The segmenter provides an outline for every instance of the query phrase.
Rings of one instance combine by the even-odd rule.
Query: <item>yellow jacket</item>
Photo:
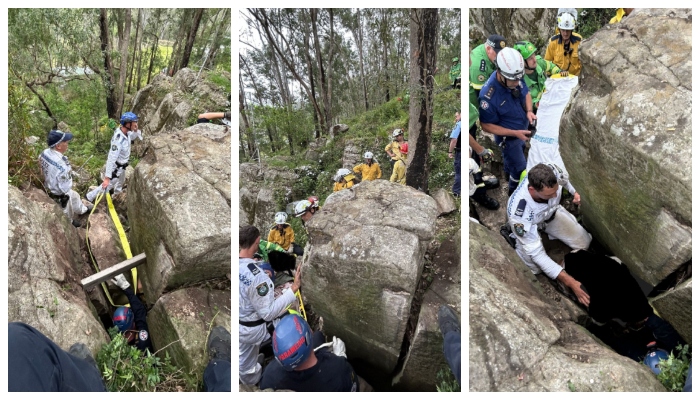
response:
[[[397,160],[400,156],[400,143],[394,140],[392,142],[388,144],[385,148],[385,152],[387,151],[393,154],[394,155],[390,158],[393,160]]]
[[[353,170],[356,173],[362,173],[362,181],[369,181],[381,178],[381,169],[378,163],[373,161],[370,167],[367,163],[363,163],[354,167]]]
[[[554,62],[562,71],[567,71],[572,75],[579,75],[581,71],[581,64],[578,52],[579,46],[582,40],[582,36],[575,32],[572,32],[570,42],[570,51],[565,54],[563,41],[560,34],[551,37],[544,58],[545,60]]]
[[[626,14],[624,9],[622,8],[618,8],[616,12],[616,15],[608,22],[611,24],[617,23],[621,21],[622,19]]]
[[[283,226],[282,232],[279,230],[277,225],[271,228],[268,237],[267,241],[275,243],[279,245],[287,251],[293,242],[294,242],[295,238],[294,232],[291,226],[286,222]]]
[[[401,184],[406,185],[406,166],[405,162],[406,158],[402,156],[394,165],[393,173],[390,178],[390,182],[396,182]]]

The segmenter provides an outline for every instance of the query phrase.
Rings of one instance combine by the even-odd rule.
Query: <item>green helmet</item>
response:
[[[451,60],[454,62],[458,62],[459,61],[459,57],[455,57]]]
[[[513,48],[519,52],[525,61],[527,59],[533,54],[536,53],[537,49],[531,42],[527,41],[520,41],[516,43],[515,44]]]

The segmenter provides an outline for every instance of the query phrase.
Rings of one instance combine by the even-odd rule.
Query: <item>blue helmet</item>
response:
[[[135,114],[131,112],[126,112],[121,116],[120,120],[120,124],[123,125],[130,122],[137,122],[139,117]]]
[[[290,314],[282,318],[275,328],[272,339],[272,344],[275,357],[285,370],[292,371],[307,359],[313,351],[313,346],[311,338],[311,329],[305,320],[298,315],[294,315]]]
[[[669,358],[668,352],[662,349],[653,349],[647,353],[644,359],[644,364],[648,366],[652,371],[656,376],[661,372],[660,365],[660,360],[665,360]]]
[[[120,332],[124,332],[132,327],[134,320],[134,315],[132,310],[128,307],[121,306],[123,307],[118,307],[113,316],[113,321],[114,325],[118,328]]]

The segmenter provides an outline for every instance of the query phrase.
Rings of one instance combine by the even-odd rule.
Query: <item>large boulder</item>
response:
[[[500,34],[506,39],[507,47],[512,47],[517,41],[526,40],[533,42],[541,50],[542,56],[549,37],[553,36],[556,25],[557,8],[469,8],[469,27],[470,49],[482,44],[490,34]]]
[[[645,281],[655,285],[691,258],[692,240],[692,116],[692,62],[692,36],[691,9],[635,9],[622,23],[605,26],[581,45],[580,57],[584,67],[580,87],[574,92],[571,104],[562,117],[560,137],[561,154],[572,180],[585,203],[583,221],[588,230]]]
[[[193,373],[201,376],[209,360],[207,350],[207,340],[210,329],[216,326],[221,326],[231,332],[231,311],[230,307],[231,291],[213,290],[193,288],[180,289],[162,296],[147,314],[147,320],[156,352],[166,348],[176,365],[184,369],[187,374]]]
[[[155,76],[151,83],[137,92],[131,103],[131,108],[140,118],[142,129],[146,134],[153,134],[163,131],[176,131],[184,128],[194,123],[200,113],[222,111],[231,107],[227,100],[227,95],[223,88],[211,82],[207,78],[208,73],[204,71],[198,79],[197,73],[187,68],[182,68],[172,77],[162,74]]]
[[[310,239],[307,245],[307,259],[304,269],[304,293],[316,313],[324,318],[326,335],[341,337],[346,343],[349,357],[361,358],[384,373],[390,374],[397,364],[412,302],[424,263],[424,255],[428,242],[433,239],[437,210],[434,200],[427,195],[412,188],[394,184],[384,180],[374,180],[334,193],[328,197],[322,209],[306,224]]]
[[[262,164],[252,163],[244,163],[239,166],[240,185],[239,194],[239,225],[255,225],[266,238],[268,228],[274,224],[274,217],[275,213],[284,209],[279,203],[280,195],[284,200],[285,204],[291,201],[292,186],[295,181],[299,179],[299,174],[284,167],[273,166],[267,163]]]
[[[492,232],[477,223],[470,223],[469,250],[469,391],[664,391],[664,387],[646,366],[620,355],[603,345],[586,330],[574,322],[575,315],[566,308],[545,296],[542,288],[512,248],[505,243],[497,232]]]
[[[68,350],[73,343],[80,342],[85,343],[95,355],[100,346],[108,341],[108,336],[80,284],[80,280],[92,273],[81,257],[79,235],[59,207],[43,193],[44,201],[38,202],[27,199],[16,187],[10,186],[8,190],[8,322],[23,322],[36,328],[62,348]]]
[[[454,308],[458,314],[461,313],[461,267],[459,250],[461,234],[459,230],[455,238],[443,241],[435,257],[434,263],[435,273],[430,284],[423,297],[418,318],[405,363],[398,380],[398,388],[410,391],[435,391],[437,384],[437,373],[443,368],[448,369],[443,352],[443,337],[438,324],[438,312],[441,305],[445,304]]]
[[[231,269],[231,178],[230,174],[231,158],[231,134],[227,127],[210,124],[199,124],[178,132],[149,136],[147,154],[137,165],[129,188],[128,203],[128,213],[131,230],[132,253],[146,252],[148,265],[140,273],[147,302],[153,304],[164,291],[207,279],[225,276]]]
[[[687,281],[668,291],[650,300],[650,303],[662,318],[669,322],[678,332],[686,342],[692,344],[692,278]]]

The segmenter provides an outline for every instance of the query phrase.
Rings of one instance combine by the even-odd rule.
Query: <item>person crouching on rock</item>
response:
[[[294,230],[290,224],[286,222],[288,215],[284,212],[277,212],[275,215],[275,225],[271,227],[268,236],[268,242],[270,242],[278,244],[290,254],[295,254],[299,256],[303,256],[303,249],[294,242],[295,238]]]
[[[119,287],[124,292],[128,299],[130,307],[118,307],[113,316],[113,323],[126,338],[129,344],[136,346],[139,350],[144,351],[148,349],[152,355],[154,352],[146,319],[147,312],[145,307],[135,294],[127,280],[121,274],[110,281]]]

